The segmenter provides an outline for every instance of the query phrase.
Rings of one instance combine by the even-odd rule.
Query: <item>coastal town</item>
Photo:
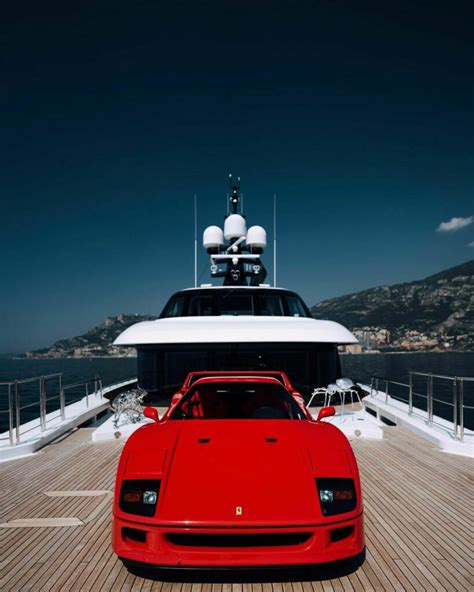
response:
[[[367,353],[373,354],[382,353],[411,352],[422,351],[438,352],[451,351],[466,351],[465,346],[472,340],[472,336],[468,335],[450,335],[445,333],[435,332],[425,332],[414,329],[408,330],[402,335],[391,340],[391,332],[385,328],[365,326],[366,327],[356,328],[352,331],[360,343],[346,346],[341,346],[341,351],[354,354]]]

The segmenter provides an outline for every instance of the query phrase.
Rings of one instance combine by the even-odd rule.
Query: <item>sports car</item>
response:
[[[114,551],[128,567],[244,567],[318,564],[362,555],[364,550],[363,511],[358,468],[350,444],[339,429],[323,420],[334,413],[334,407],[322,408],[316,420],[312,418],[283,372],[241,373],[201,373],[188,377],[163,417],[159,418],[156,408],[146,406],[145,415],[154,420],[133,433],[125,445],[118,466],[114,500],[112,541]]]

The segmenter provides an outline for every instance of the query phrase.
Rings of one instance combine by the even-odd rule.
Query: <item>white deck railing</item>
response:
[[[390,405],[392,400],[408,403],[408,412],[409,416],[416,415],[418,410],[423,412],[423,418],[427,419],[428,427],[436,424],[438,418],[433,414],[434,403],[452,407],[452,434],[455,439],[463,443],[465,432],[465,411],[474,409],[474,405],[467,405],[464,401],[465,385],[474,383],[474,377],[460,377],[414,371],[410,371],[410,380],[408,384],[392,380],[385,377],[375,375],[371,376],[370,391],[370,396],[374,397],[378,392],[385,392],[385,404]],[[436,396],[435,384],[439,381],[451,383],[450,390],[450,400],[443,400]],[[425,393],[419,392],[415,388],[414,383],[417,376],[425,381]],[[393,391],[394,385],[407,393],[405,397],[397,396]],[[416,404],[419,399],[426,401],[424,408]]]

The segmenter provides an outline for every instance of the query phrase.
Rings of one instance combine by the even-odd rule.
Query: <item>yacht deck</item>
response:
[[[419,437],[400,427],[386,427],[384,441],[354,439],[352,443],[358,459],[364,492],[367,557],[365,563],[352,573],[336,568],[247,572],[174,572],[158,579],[144,579],[130,574],[112,552],[110,541],[111,501],[116,464],[123,444],[117,441],[98,443],[91,442],[91,428],[82,428],[48,446],[37,454],[0,465],[0,590],[5,591],[121,590],[175,592],[307,592],[323,590],[367,591],[372,590],[474,590],[473,570],[472,487],[474,479],[471,459],[443,453]]]

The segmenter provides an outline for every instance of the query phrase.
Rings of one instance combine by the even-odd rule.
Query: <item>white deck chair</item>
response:
[[[331,402],[331,398],[336,395],[339,394],[339,390],[336,384],[332,383],[325,387],[319,387],[314,389],[308,402],[306,407],[309,408],[314,398],[318,395],[324,395],[324,402],[323,406],[328,406]],[[342,404],[342,398],[341,401]]]
[[[353,408],[354,400],[354,395],[359,402],[362,406],[362,402],[359,393],[355,388],[355,385],[351,379],[345,378],[340,378],[336,380],[336,387],[338,391],[341,398],[342,406],[342,415],[344,412],[344,407],[346,395],[350,395],[351,399],[351,405]]]

